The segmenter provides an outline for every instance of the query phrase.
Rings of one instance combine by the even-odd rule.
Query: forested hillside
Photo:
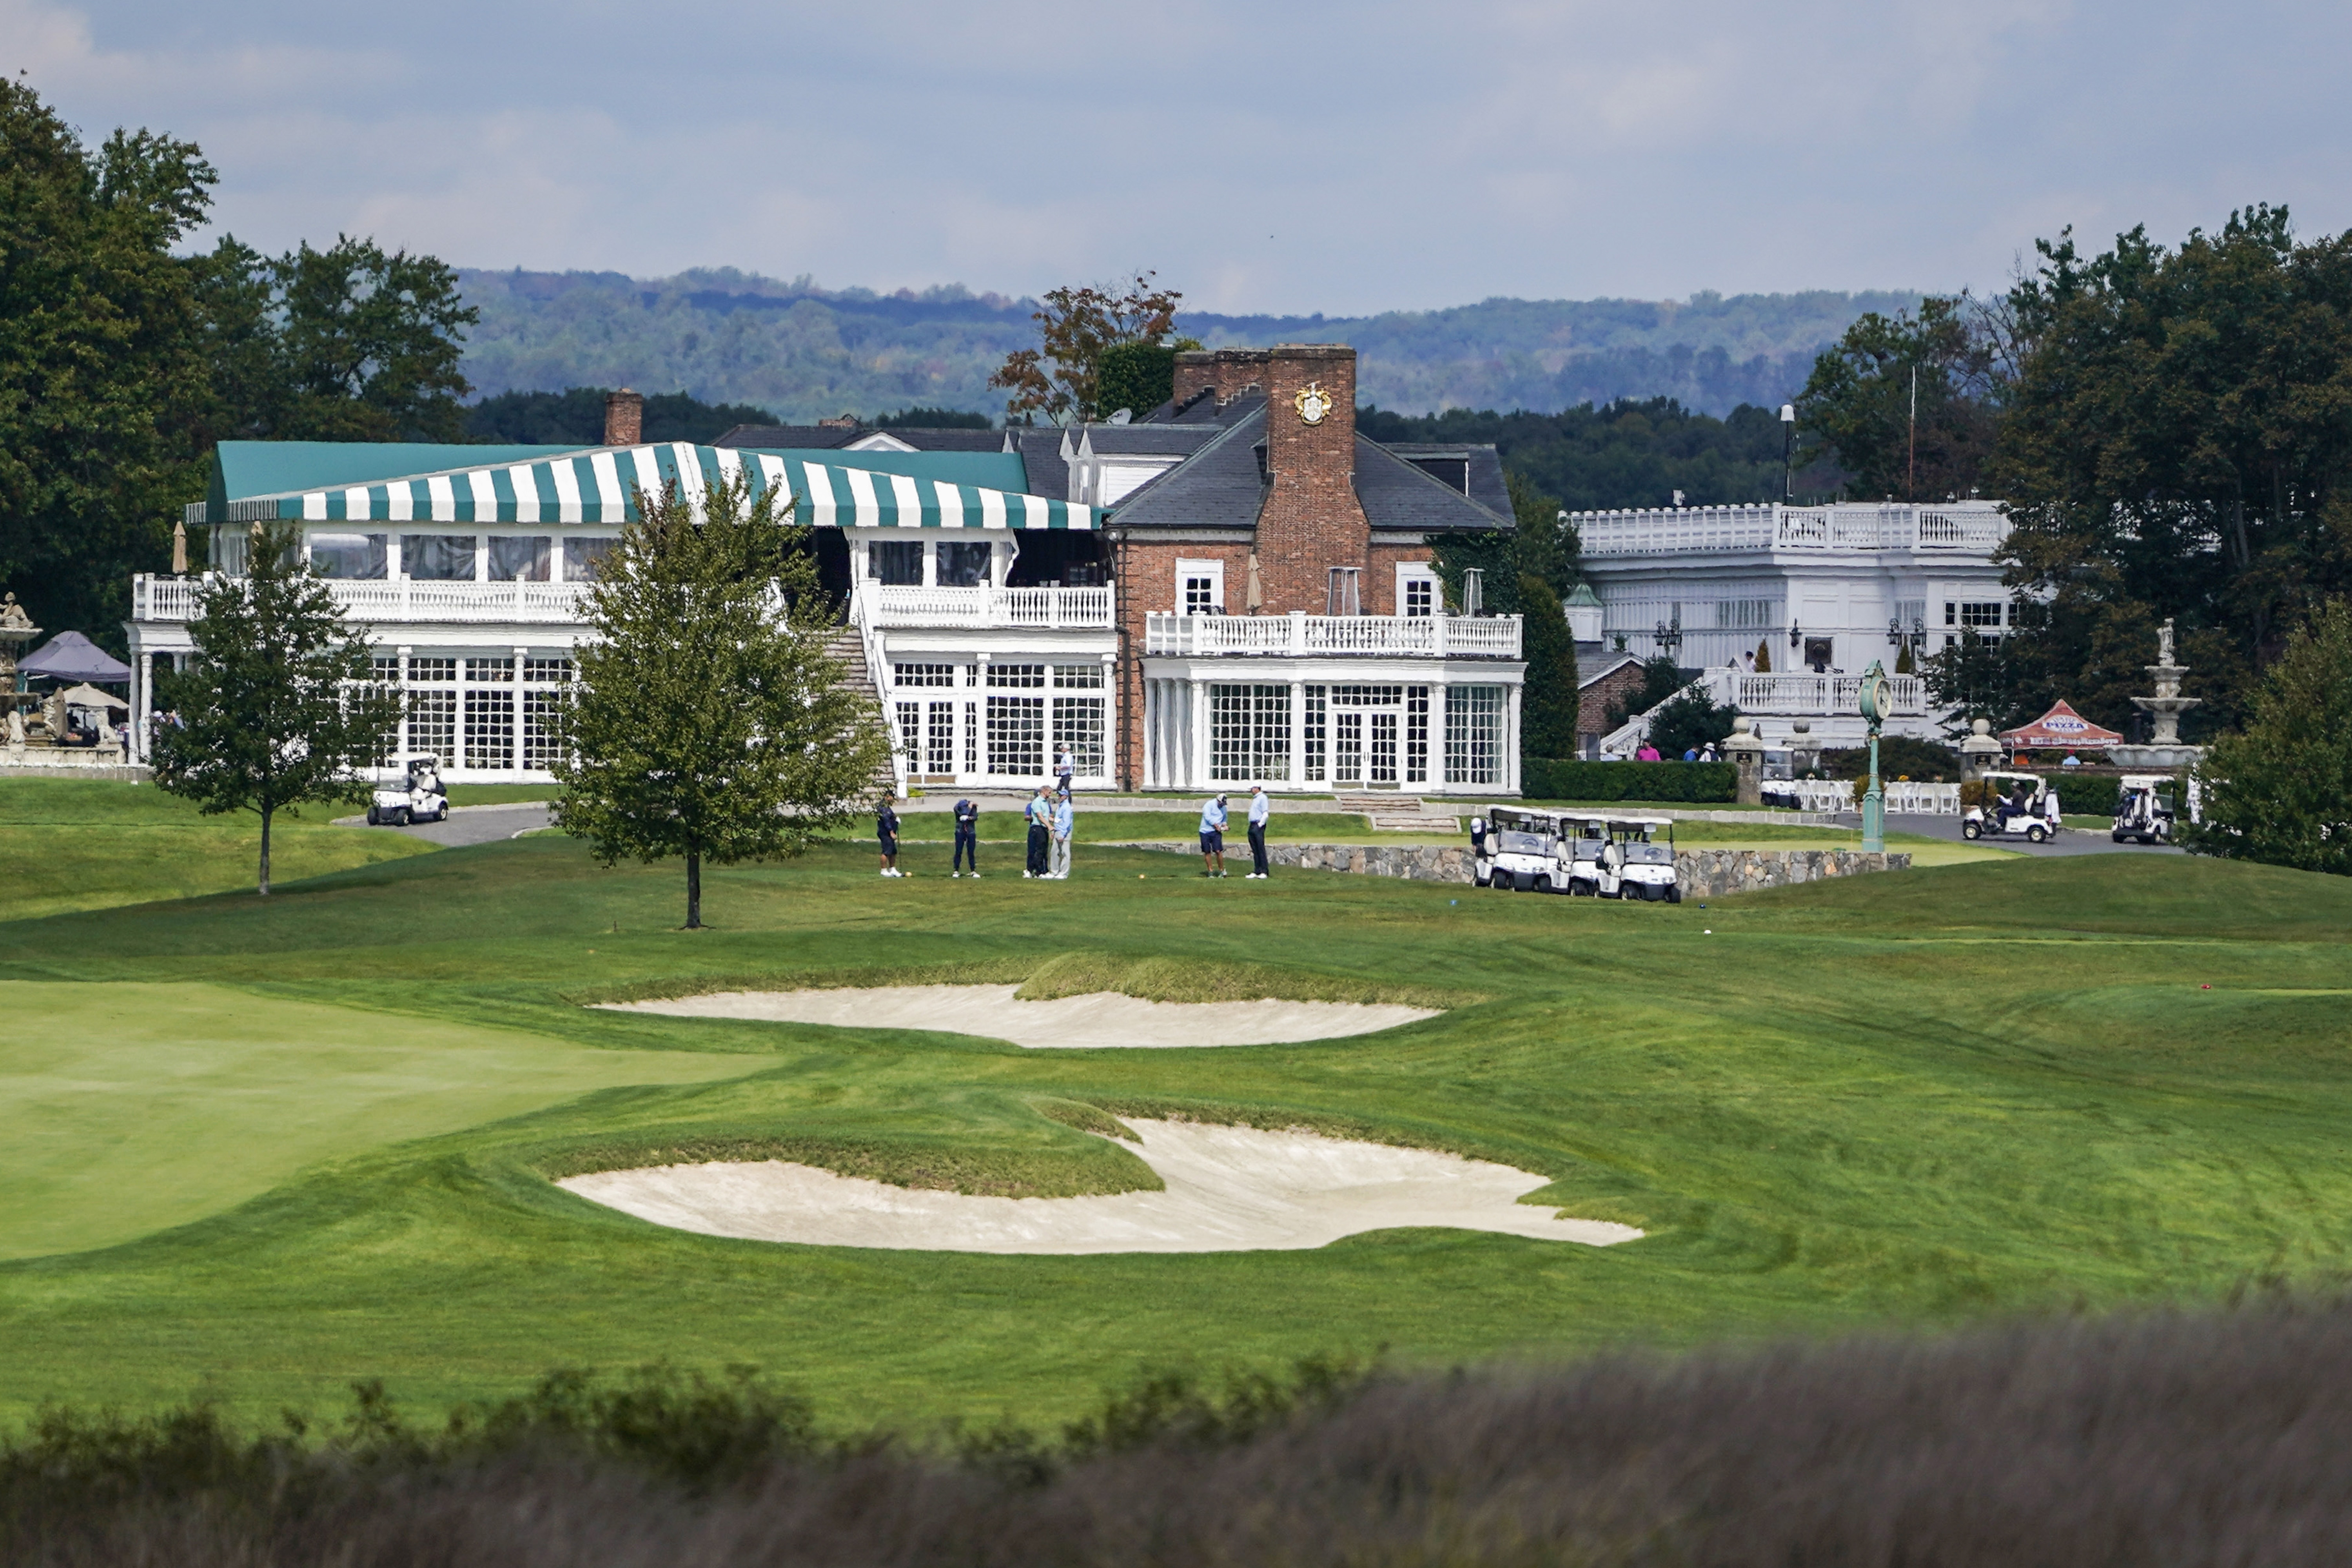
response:
[[[482,317],[469,333],[463,371],[482,395],[627,384],[650,393],[687,392],[705,401],[756,404],[793,423],[849,412],[867,416],[915,404],[998,414],[1004,397],[986,382],[1008,351],[1034,343],[1034,303],[950,287],[885,296],[720,269],[645,281],[613,273],[459,272],[465,299]],[[1916,302],[1911,294],[1812,292],[1792,295],[1694,296],[1689,301],[1498,300],[1443,310],[1351,318],[1181,315],[1177,329],[1213,346],[1344,340],[1361,350],[1360,398],[1412,415],[1459,407],[1564,409],[1582,403],[1669,396],[1693,411],[1726,415],[1741,403],[1775,405],[1801,387],[1815,355],[1864,311],[1898,310]]]

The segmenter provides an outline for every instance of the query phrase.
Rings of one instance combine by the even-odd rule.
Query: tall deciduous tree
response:
[[[51,627],[78,627],[117,647],[133,572],[167,567],[174,508],[202,496],[210,446],[225,438],[460,439],[459,334],[475,318],[443,264],[350,238],[268,258],[230,237],[193,256],[173,253],[205,217],[216,174],[194,145],[146,132],[120,132],[90,150],[22,81],[0,80],[0,577]]]
[[[397,699],[370,685],[370,647],[347,623],[326,586],[301,561],[299,530],[290,525],[256,526],[249,542],[247,575],[216,577],[198,591],[199,616],[189,628],[199,652],[192,668],[159,681],[160,708],[177,716],[159,728],[154,745],[155,781],[164,791],[194,800],[206,816],[250,810],[261,820],[257,890],[270,893],[271,830],[277,814],[296,815],[304,801],[364,801],[371,786],[365,771],[378,759],[398,718]]]
[[[2245,728],[2215,740],[2203,761],[2203,822],[2185,829],[2186,842],[2199,852],[2338,875],[2352,875],[2352,604],[2340,598],[2326,606],[2305,631],[2292,637],[2251,695]]]
[[[1937,500],[1975,490],[1991,449],[2013,342],[2005,302],[1987,304],[1966,295],[1923,300],[1917,313],[1865,314],[1851,326],[1833,348],[1820,356],[1796,404],[1809,463],[1825,457],[1847,472],[1846,492],[1854,499]]]
[[[2352,589],[2352,234],[2297,243],[2284,207],[2254,206],[2169,250],[2134,228],[2100,257],[2081,256],[2070,234],[2037,245],[2042,265],[2010,296],[2025,344],[1990,481],[2011,504],[2011,578],[2049,601],[2047,615],[2016,652],[2039,665],[2025,706],[2063,694],[2094,720],[2121,727],[2164,618],[2179,622],[2190,693],[2206,700],[2191,725],[2223,729],[2238,718],[2245,685],[2322,601]]]
[[[201,494],[183,420],[211,397],[193,268],[170,252],[203,218],[216,175],[192,144],[149,133],[118,132],[93,152],[23,82],[0,78],[0,578],[49,627],[85,627],[106,637],[127,607],[131,570],[168,564],[171,506]]]
[[[887,740],[872,700],[844,685],[845,665],[826,650],[831,616],[803,530],[791,525],[773,489],[752,497],[740,477],[693,500],[672,488],[658,499],[639,496],[640,516],[604,561],[585,608],[594,637],[578,650],[579,685],[569,719],[570,760],[559,770],[567,788],[555,814],[559,826],[587,841],[603,862],[685,858],[688,929],[700,929],[702,866],[800,855],[818,834],[845,826],[887,773]]]
[[[1008,391],[1007,412],[1013,416],[1042,415],[1055,424],[1094,418],[1105,412],[1097,388],[1104,352],[1118,344],[1160,344],[1171,330],[1180,291],[1153,287],[1154,272],[1144,271],[1121,284],[1059,288],[1045,295],[1045,308],[1033,315],[1040,327],[1040,347],[1012,352],[989,384]]]

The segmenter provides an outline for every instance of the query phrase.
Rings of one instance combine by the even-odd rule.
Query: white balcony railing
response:
[[[866,583],[859,584],[854,614],[861,626],[887,627],[928,627],[1108,628],[1114,626],[1114,590],[1108,586],[1066,587],[917,586]]]
[[[1303,615],[1250,616],[1153,614],[1147,616],[1147,654],[1153,656],[1261,655],[1518,658],[1521,651],[1521,622],[1518,616],[1317,616]]]
[[[1853,675],[1819,675],[1802,672],[1752,674],[1716,668],[1703,677],[1714,703],[1732,706],[1748,714],[1822,716],[1859,713],[1860,677]],[[1895,716],[1918,716],[1926,713],[1926,692],[1919,676],[1899,674],[1886,677]]]
[[[1917,551],[1988,554],[2006,537],[2010,525],[1996,501],[1967,501],[1931,506],[1856,503],[1800,508],[1775,504],[1571,513],[1584,555],[1592,557],[1743,551],[1860,552]]]
[[[371,623],[578,623],[582,618],[582,603],[589,584],[530,582],[478,583],[400,580],[328,582],[332,599],[354,619]],[[133,620],[152,622],[184,622],[196,618],[200,579],[140,575],[133,578]]]

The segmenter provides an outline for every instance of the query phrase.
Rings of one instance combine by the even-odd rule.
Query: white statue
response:
[[[2175,635],[2173,619],[2168,618],[2162,625],[2159,631],[2159,665],[2170,667],[2175,664]]]

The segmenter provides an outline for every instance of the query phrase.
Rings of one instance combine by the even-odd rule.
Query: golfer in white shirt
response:
[[[1271,801],[1262,784],[1253,784],[1247,821],[1247,835],[1253,856],[1255,868],[1246,879],[1269,879],[1269,874],[1265,837],[1271,809]]]

